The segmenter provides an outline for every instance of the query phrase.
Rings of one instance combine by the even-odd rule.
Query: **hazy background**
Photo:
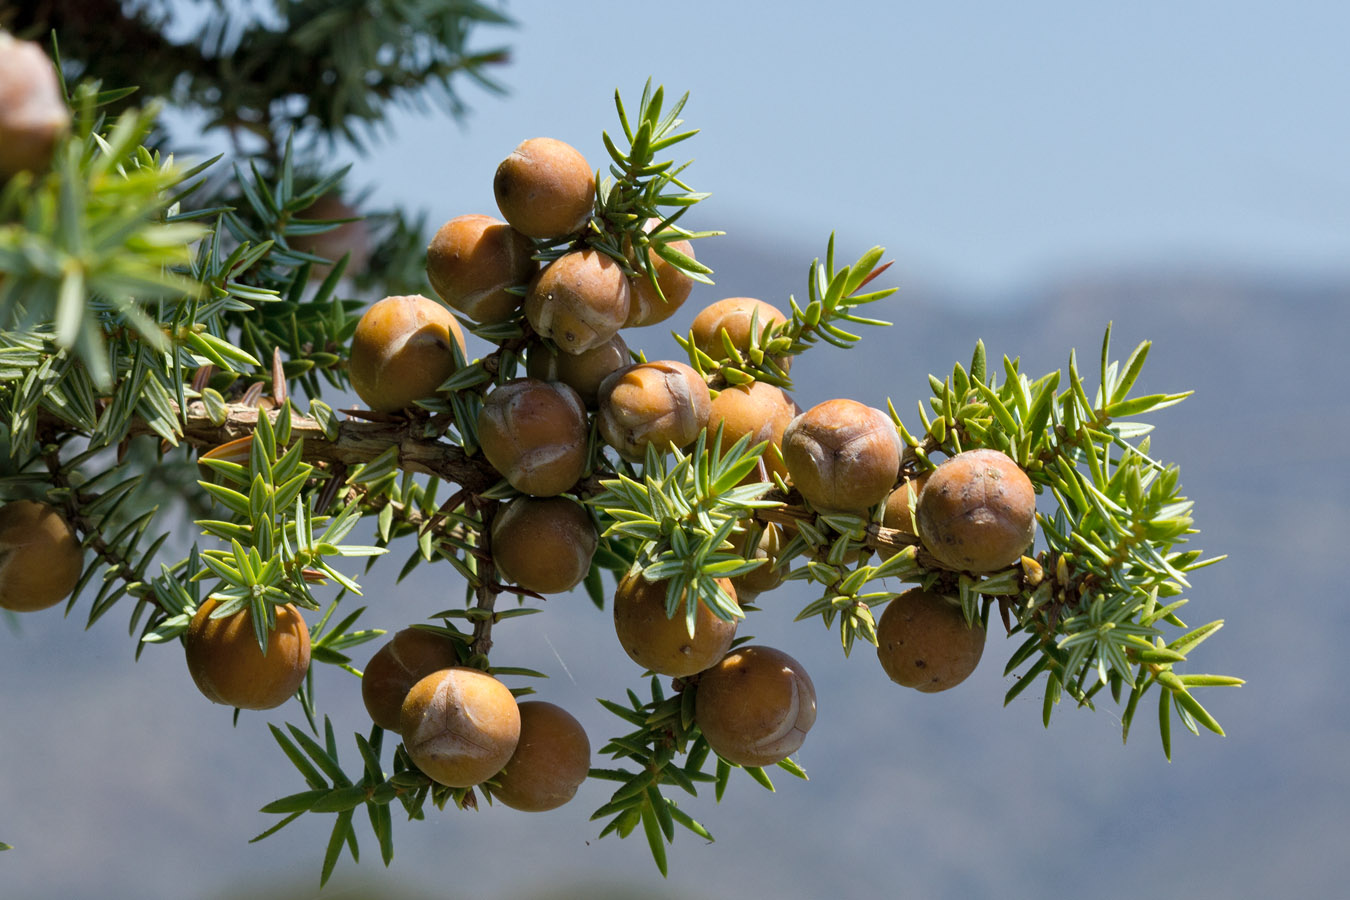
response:
[[[1141,390],[1197,390],[1195,398],[1158,415],[1154,452],[1180,464],[1206,552],[1231,558],[1195,575],[1187,622],[1226,618],[1229,625],[1194,654],[1191,670],[1245,676],[1247,686],[1202,694],[1229,736],[1174,734],[1174,762],[1163,760],[1151,711],[1139,714],[1129,746],[1122,746],[1115,711],[1062,708],[1045,731],[1036,695],[1003,709],[1001,668],[1013,646],[992,633],[983,666],[958,690],[928,697],[890,684],[865,646],[844,660],[834,633],[790,620],[809,598],[792,587],[768,596],[745,630],[801,659],[817,684],[820,716],[799,756],[812,781],[779,778],[777,795],[737,778],[720,807],[709,796],[681,804],[719,839],[711,846],[681,832],[662,884],[640,838],[598,840],[588,814],[608,796],[606,784],[587,785],[574,803],[548,814],[430,812],[427,823],[396,822],[396,862],[387,873],[360,818],[364,863],[344,861],[324,897],[381,896],[400,885],[416,897],[952,897],[1336,897],[1350,878],[1345,811],[1350,808],[1350,709],[1339,681],[1350,623],[1340,571],[1350,526],[1344,350],[1350,331],[1350,118],[1345,113],[1350,7],[1335,3],[1137,3],[775,4],[769,13],[726,3],[511,4],[519,29],[482,34],[482,45],[510,44],[506,100],[469,92],[475,111],[464,123],[407,114],[354,172],[380,202],[426,208],[433,223],[464,212],[491,212],[494,166],[523,138],[545,134],[571,141],[599,167],[616,86],[635,103],[647,75],[690,97],[690,183],[714,194],[692,224],[730,232],[697,247],[719,284],[695,293],[674,326],[719,297],[746,293],[785,306],[833,230],[845,258],[882,243],[897,262],[886,279],[902,288],[877,314],[898,323],[848,354],[822,347],[793,366],[802,406],[840,395],[913,414],[931,372],[944,373],[983,337],[991,354],[1019,355],[1034,374],[1065,366],[1071,346],[1093,360],[1109,320],[1122,358],[1139,339],[1156,341]],[[22,898],[223,898],[270,888],[284,898],[314,895],[330,816],[306,817],[258,846],[245,842],[273,822],[255,809],[304,785],[267,734],[266,721],[297,720],[298,708],[244,715],[238,728],[194,690],[177,648],[150,648],[135,666],[119,612],[83,632],[83,608],[67,622],[55,611],[23,617],[21,635],[0,627],[0,838],[17,846],[0,856],[0,896]],[[616,726],[593,698],[619,698],[639,675],[614,642],[608,616],[574,595],[497,629],[494,660],[547,670],[540,693],[581,717],[597,748]],[[443,605],[447,574],[428,567],[397,588],[387,570],[367,580],[368,621],[400,627]],[[352,764],[351,732],[368,730],[354,678],[325,668],[318,687]],[[629,341],[663,357],[675,346],[659,326]]]

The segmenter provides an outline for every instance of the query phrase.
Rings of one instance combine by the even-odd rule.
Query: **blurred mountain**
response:
[[[1002,664],[1011,648],[993,634],[981,669],[959,689],[930,697],[891,685],[864,646],[845,659],[834,634],[791,620],[810,597],[792,585],[767,596],[745,630],[801,659],[816,682],[821,714],[799,757],[812,781],[777,778],[776,794],[734,777],[724,802],[681,797],[681,806],[719,838],[711,845],[681,832],[657,896],[922,897],[1157,896],[1337,896],[1350,877],[1342,817],[1350,804],[1350,711],[1340,685],[1350,614],[1338,573],[1350,527],[1350,479],[1344,465],[1350,418],[1341,354],[1350,329],[1350,280],[1199,268],[1082,271],[974,303],[909,275],[902,260],[882,281],[902,288],[873,312],[896,326],[862,331],[863,343],[850,353],[822,346],[793,365],[803,407],[840,395],[883,407],[889,397],[908,423],[927,394],[927,374],[944,375],[983,338],[992,360],[1015,355],[1032,376],[1067,366],[1071,347],[1092,383],[1107,322],[1114,322],[1113,357],[1123,359],[1140,340],[1154,342],[1139,391],[1196,391],[1194,397],[1157,415],[1154,454],[1181,465],[1183,486],[1196,503],[1197,546],[1227,561],[1196,573],[1184,618],[1193,625],[1223,617],[1228,625],[1194,654],[1194,670],[1240,675],[1249,684],[1202,695],[1230,736],[1176,734],[1173,763],[1163,760],[1149,715],[1141,715],[1126,747],[1110,704],[1093,713],[1063,705],[1045,730],[1037,695],[1003,708]],[[56,614],[23,619],[20,634],[1,628],[0,838],[16,846],[0,856],[0,895],[18,898],[220,898],[239,884],[315,885],[330,818],[310,815],[256,846],[245,841],[275,822],[255,810],[304,786],[266,733],[266,721],[301,720],[296,710],[231,718],[196,694],[175,648],[148,648],[137,665],[115,614],[87,632]],[[356,897],[386,876],[419,896],[546,897],[573,885],[639,886],[659,881],[640,837],[598,840],[589,812],[606,801],[609,788],[596,782],[564,809],[531,817],[500,808],[429,814],[426,823],[395,822],[397,853],[391,873],[383,873],[367,831],[361,867],[342,861],[331,894]],[[620,699],[639,675],[614,645],[611,622],[582,596],[566,596],[494,633],[500,660],[545,669],[541,694],[578,714],[597,748],[618,724],[593,698]],[[698,290],[670,325],[685,330],[699,307],[724,296],[749,294],[785,307],[789,293],[804,301],[810,251],[754,246],[727,236],[699,249],[719,284]],[[463,596],[442,572],[424,566],[400,584],[394,566],[377,566],[365,584],[367,623],[398,627]],[[355,758],[350,733],[367,727],[353,679],[327,666],[319,676],[320,704],[333,718],[348,764]],[[656,358],[677,352],[666,330],[656,326],[628,341]]]

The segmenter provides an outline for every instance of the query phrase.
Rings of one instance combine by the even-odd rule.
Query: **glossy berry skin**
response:
[[[620,581],[614,598],[613,611],[616,633],[621,645],[632,660],[645,669],[659,674],[677,677],[692,675],[716,663],[728,649],[735,635],[737,622],[720,619],[701,603],[696,613],[694,635],[690,635],[686,626],[685,604],[687,596],[682,598],[673,616],[667,617],[665,607],[666,581],[648,582],[638,573],[630,573]],[[734,598],[734,588],[727,579],[717,579],[720,586]]]
[[[352,387],[372,411],[391,413],[407,409],[416,401],[434,396],[437,388],[457,370],[453,346],[457,345],[462,357],[465,351],[464,338],[459,324],[443,304],[420,295],[386,297],[369,307],[358,323],[350,348],[349,369]]]
[[[62,95],[55,65],[38,43],[14,39],[9,33],[0,32],[0,184],[20,171],[41,172],[49,166],[56,143],[69,130],[70,114]]]
[[[523,295],[508,292],[509,288],[525,287],[536,273],[538,265],[532,257],[533,245],[529,238],[497,219],[486,215],[462,215],[449,220],[438,229],[427,249],[426,268],[428,279],[438,296],[454,309],[476,322],[488,324],[501,322],[511,318],[523,303]]]
[[[782,651],[763,646],[739,647],[725,656],[718,664],[701,674],[698,680],[694,719],[713,750],[723,759],[741,766],[766,766],[775,764],[798,750],[816,719],[816,697],[813,683],[800,663]]]
[[[518,497],[500,508],[493,521],[491,531],[493,559],[503,580],[541,594],[561,593],[570,590],[582,581],[589,571],[598,541],[598,533],[590,515],[579,503],[564,497]]]
[[[968,627],[960,606],[936,594],[915,588],[899,595],[887,604],[876,626],[879,660],[888,677],[896,683],[928,693],[950,689],[966,679],[978,665],[985,642],[985,629],[978,620]]]
[[[614,336],[624,324],[630,307],[631,294],[628,279],[619,263],[601,252],[587,249],[568,253],[549,264],[530,286],[524,305],[525,316],[538,335],[551,339],[562,352],[577,354],[600,346]]]
[[[684,303],[692,291],[694,282],[692,278],[649,249],[648,253],[656,280],[660,287],[659,293],[642,268],[634,265],[636,274],[630,277],[631,299],[630,309],[624,328],[642,327],[662,322],[670,318]],[[681,239],[668,243],[671,248],[688,257],[695,258],[691,241]]]
[[[817,510],[865,515],[874,506],[887,498],[898,476],[902,447],[895,425],[886,413],[849,399],[837,399],[821,403],[793,419],[784,432],[782,444],[783,456],[794,485]]]
[[[65,600],[73,591],[83,571],[83,552],[79,539],[65,518],[53,507],[45,503],[29,500],[17,500],[0,507],[0,608],[17,612],[36,611],[49,608]]]
[[[695,346],[716,360],[725,360],[728,356],[722,336],[723,331],[732,345],[743,353],[748,349],[753,338],[757,338],[770,326],[786,322],[789,318],[776,307],[759,299],[744,297],[730,297],[711,304],[698,313],[691,324],[691,333]],[[791,357],[778,359],[778,364],[786,373],[790,368]]]
[[[515,751],[495,780],[498,786],[492,790],[492,798],[513,809],[529,812],[542,812],[560,807],[572,799],[581,783],[587,778],[590,766],[590,743],[583,727],[569,712],[551,703],[531,700],[519,703],[520,737]]]
[[[201,604],[193,616],[184,637],[185,654],[189,672],[200,691],[213,702],[241,709],[270,709],[281,705],[294,695],[304,680],[311,660],[311,645],[309,631],[298,610],[290,604],[276,608],[276,628],[269,634],[266,655],[260,650],[255,634],[251,611],[247,608],[231,615],[212,619],[211,614],[217,607],[217,601],[209,599]]]
[[[540,342],[530,346],[526,360],[526,369],[529,376],[540,380],[561,382],[575,389],[589,409],[597,407],[600,384],[612,373],[633,363],[626,343],[620,334],[616,334],[604,343],[578,354],[573,354],[555,350]]]
[[[488,394],[477,418],[480,446],[487,460],[517,491],[537,496],[554,496],[570,489],[583,474],[586,463],[588,427],[586,410],[579,395],[565,384],[523,378],[506,382]]]
[[[727,449],[744,435],[750,435],[750,444],[768,443],[761,457],[767,475],[777,474],[786,480],[790,476],[782,455],[782,440],[788,424],[801,412],[789,396],[780,388],[769,383],[756,381],[746,385],[729,386],[721,390],[711,403],[707,426],[710,436],[721,426],[723,432],[722,447]],[[747,482],[759,479],[757,473],[747,477]]]
[[[532,238],[556,239],[581,231],[591,214],[595,190],[594,175],[583,155],[567,143],[551,138],[542,137],[525,140],[497,167],[493,187],[498,207],[506,221],[518,231]]]
[[[411,689],[401,708],[399,729],[407,753],[417,767],[435,782],[451,787],[470,787],[492,777],[506,764],[517,747],[521,730],[521,719],[517,704],[509,689],[501,682],[480,670],[464,667],[453,667],[435,672],[418,681]]]
[[[921,545],[947,568],[974,573],[992,572],[1017,562],[1034,541],[1036,498],[1031,481],[1010,457],[994,449],[978,449],[961,453],[943,462],[930,476],[918,499],[916,518]]]
[[[399,631],[374,654],[364,669],[361,685],[363,702],[374,723],[387,730],[397,732],[400,727],[401,707],[413,685],[431,673],[458,665],[460,660],[453,641],[445,635],[418,628],[408,628]]]
[[[677,361],[656,361],[628,367],[612,374],[600,385],[598,423],[601,437],[627,460],[642,461],[649,444],[663,454],[673,448],[684,448],[693,442],[707,423],[711,407],[710,393],[705,382],[692,367]]]

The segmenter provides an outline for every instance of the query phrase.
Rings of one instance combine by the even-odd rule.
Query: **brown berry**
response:
[[[673,616],[666,616],[667,581],[649,582],[637,571],[622,578],[616,590],[613,607],[616,634],[625,651],[634,662],[651,672],[678,677],[692,675],[716,663],[729,647],[735,635],[737,621],[720,619],[701,601],[696,612],[694,634],[690,636],[686,620],[687,591],[681,598]],[[728,579],[718,579],[718,585],[735,599],[734,588]]]
[[[782,457],[782,439],[788,424],[801,412],[793,401],[780,387],[764,382],[751,382],[750,384],[725,387],[712,401],[707,426],[710,436],[721,426],[723,430],[722,446],[724,451],[746,434],[750,435],[750,444],[768,443],[761,457],[769,477],[776,473],[786,480],[789,474]],[[758,480],[757,471],[746,478],[747,482]]]
[[[729,358],[722,335],[723,331],[733,347],[742,353],[747,351],[753,339],[762,337],[766,329],[788,321],[787,316],[774,306],[758,299],[743,297],[731,297],[713,303],[701,310],[690,325],[694,345],[717,361]],[[790,368],[791,356],[777,359],[778,366],[786,373]]]
[[[361,317],[352,339],[349,364],[352,388],[373,411],[393,413],[411,407],[415,401],[432,397],[438,389],[457,369],[453,347],[457,345],[461,356],[465,353],[464,338],[459,324],[443,304],[420,295],[387,297],[371,305]]]
[[[705,381],[689,365],[676,361],[657,361],[631,366],[614,372],[602,382],[599,392],[598,426],[601,436],[626,459],[641,462],[649,445],[664,453],[673,448],[684,448],[694,441],[707,423],[711,407],[710,394]]]
[[[616,334],[627,319],[631,295],[627,277],[619,263],[605,254],[589,249],[568,253],[549,264],[530,286],[524,305],[525,315],[537,334],[550,339],[565,353],[579,353],[598,347]]]
[[[448,221],[436,232],[427,249],[426,272],[433,289],[448,305],[476,322],[490,324],[504,321],[512,317],[523,303],[523,294],[511,293],[509,289],[526,287],[539,268],[532,257],[533,245],[527,237],[499,220],[487,215],[462,215]]]
[[[758,534],[753,552],[746,556],[745,549],[747,540],[751,532],[747,530],[730,538],[735,551],[748,559],[760,559],[765,561],[756,568],[745,574],[731,579],[741,603],[751,603],[761,593],[772,590],[780,585],[786,577],[786,570],[776,565],[785,541],[782,525],[767,523],[754,531]]]
[[[629,313],[624,327],[630,328],[641,327],[662,322],[670,318],[684,303],[692,291],[694,281],[688,274],[678,269],[665,259],[649,249],[648,254],[660,293],[640,266],[634,265],[635,274],[630,277],[631,301]],[[694,251],[690,241],[682,239],[669,242],[668,246],[687,257],[694,258]]]
[[[502,682],[479,670],[465,667],[453,667],[435,672],[419,680],[411,689],[401,708],[400,730],[408,756],[420,770],[436,782],[451,787],[470,787],[492,777],[507,763],[517,746],[521,730],[521,719],[517,703],[510,691]]]
[[[83,551],[79,540],[68,522],[55,508],[45,503],[29,500],[17,500],[0,507],[0,608],[18,612],[36,611],[52,607],[67,598],[77,585],[83,570]]]
[[[69,129],[70,113],[62,95],[56,67],[38,44],[16,39],[0,30],[0,183],[21,171],[42,172],[49,166],[56,143]]]
[[[581,231],[591,214],[595,191],[594,176],[584,156],[567,143],[551,138],[533,138],[523,142],[499,165],[494,178],[494,191],[498,207],[506,221],[518,231],[532,238],[555,239]]]
[[[523,588],[543,594],[567,592],[581,582],[589,571],[598,541],[598,534],[592,519],[583,506],[565,497],[518,497],[501,508],[494,518],[491,529],[493,558],[503,578]]]
[[[981,657],[985,641],[985,629],[979,620],[968,626],[960,606],[938,595],[914,587],[888,602],[876,626],[879,661],[889,678],[896,683],[925,692],[945,691],[965,680],[976,668]]]
[[[554,496],[570,489],[584,473],[587,459],[588,427],[586,411],[579,395],[565,384],[522,378],[506,382],[488,393],[477,419],[480,446],[487,460],[517,491],[538,496]]]
[[[359,211],[342,200],[338,194],[330,193],[322,196],[296,214],[296,218],[310,220],[353,219],[324,231],[294,235],[287,239],[291,248],[335,262],[347,255],[348,261],[343,274],[349,277],[358,275],[365,271],[371,255],[371,236],[369,227]],[[325,276],[332,270],[332,264],[316,264],[312,270],[316,275]]]
[[[572,715],[554,704],[542,701],[519,702],[520,735],[516,750],[496,778],[497,786],[492,792],[493,798],[513,809],[530,812],[540,812],[557,808],[568,802],[588,775],[590,764],[590,744],[584,729]]]
[[[528,376],[542,380],[562,382],[576,390],[588,408],[595,408],[598,402],[599,385],[614,372],[633,363],[626,343],[620,334],[616,334],[607,341],[589,350],[574,354],[558,351],[541,342],[532,344],[528,350],[526,362]]]
[[[813,684],[802,665],[786,653],[766,646],[746,646],[734,650],[698,678],[694,719],[712,749],[726,761],[743,766],[766,766],[775,764],[798,750],[816,718],[816,698]]]
[[[793,482],[804,498],[820,511],[866,515],[871,508],[887,498],[898,475],[902,447],[895,425],[886,413],[849,399],[837,399],[821,403],[793,419],[784,432],[782,443],[783,456]]]
[[[1017,562],[1034,540],[1036,500],[1033,484],[1013,459],[995,449],[980,449],[962,452],[942,463],[930,476],[919,497],[915,515],[922,546],[939,562],[952,569],[974,573],[992,572]]]
[[[291,604],[275,607],[275,627],[268,635],[266,655],[259,649],[251,610],[247,607],[235,613],[217,618],[210,617],[218,605],[216,600],[208,599],[200,605],[190,620],[184,640],[188,670],[200,691],[211,701],[241,709],[270,709],[281,705],[297,692],[305,677],[311,660],[310,632],[298,610]]]
[[[925,471],[900,483],[888,496],[883,513],[882,525],[917,538],[917,531],[914,521],[917,499],[928,479],[930,472]],[[894,556],[897,551],[888,547],[878,547],[878,554],[884,560]]]
[[[397,732],[400,727],[401,707],[413,685],[431,673],[458,665],[461,661],[453,641],[445,634],[419,628],[408,628],[399,631],[372,656],[363,673],[361,688],[363,702],[373,722],[386,730]]]

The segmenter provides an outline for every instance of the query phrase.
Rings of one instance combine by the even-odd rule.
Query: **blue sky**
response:
[[[489,183],[496,164],[520,139],[545,134],[573,142],[597,167],[604,162],[599,132],[616,127],[611,97],[617,87],[635,102],[646,77],[691,96],[685,119],[703,132],[683,149],[693,186],[713,192],[698,223],[818,253],[831,230],[850,248],[885,244],[907,277],[977,293],[1003,291],[1066,268],[1186,261],[1296,271],[1344,270],[1350,234],[1350,117],[1345,113],[1350,5],[1327,2],[1146,2],[776,3],[770,16],[759,5],[693,1],[674,5],[634,3],[511,4],[518,29],[483,31],[484,44],[506,42],[514,58],[496,73],[511,93],[504,101],[468,90],[475,111],[462,125],[437,116],[399,116],[396,135],[356,167],[357,182],[379,185],[375,196],[426,207],[437,221],[467,211],[494,211]]]

